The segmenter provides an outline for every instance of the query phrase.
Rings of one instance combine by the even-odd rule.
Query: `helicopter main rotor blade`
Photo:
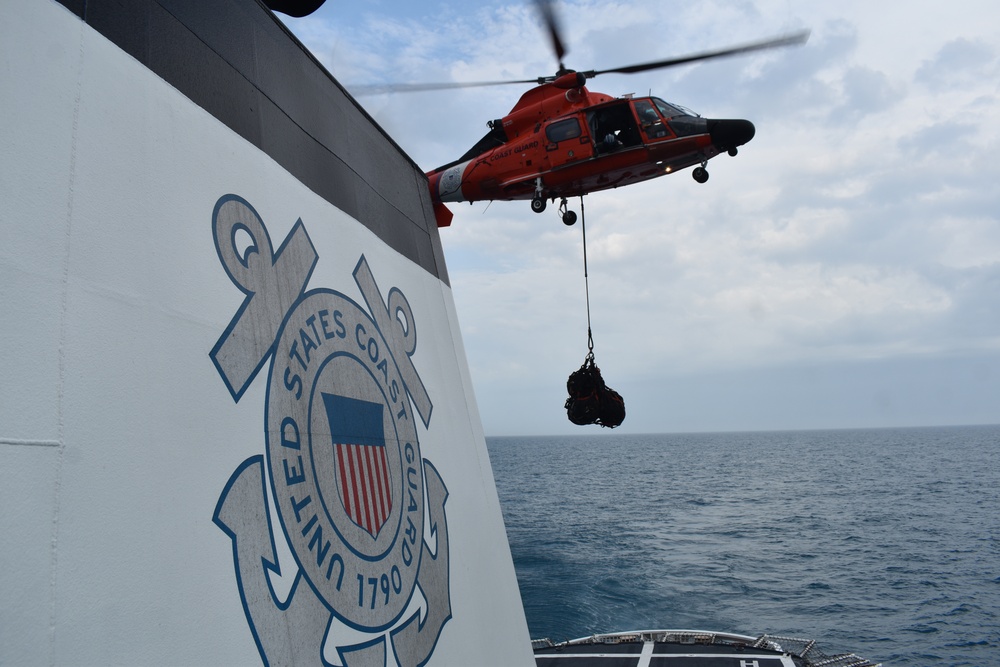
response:
[[[400,92],[420,92],[496,86],[515,84],[537,84],[544,83],[543,78],[520,80],[506,80],[475,82],[400,83],[353,85],[344,85],[355,97]]]
[[[701,61],[732,56],[805,43],[810,35],[810,30],[802,30],[788,35],[726,48],[662,60],[602,70],[589,70],[580,73],[589,79],[605,73],[631,74],[681,65]],[[356,96],[371,95],[396,92],[418,92],[495,86],[517,84],[539,84],[550,83],[566,71],[560,62],[560,72],[555,76],[544,76],[533,79],[486,81],[482,82],[399,83],[351,86],[346,87]],[[564,53],[560,45],[558,31],[556,27],[552,33],[557,53]],[[548,7],[551,12],[550,0],[537,0],[540,7]]]
[[[565,69],[563,62],[567,51],[561,36],[562,32],[559,22],[558,16],[553,5],[553,0],[535,0],[535,3],[542,18],[549,35],[553,50],[558,60],[560,72]]]
[[[549,75],[532,79],[522,80],[508,80],[477,82],[400,83],[347,86],[354,96],[363,96],[399,92],[419,92],[495,86],[514,84],[542,84],[555,79]],[[560,73],[566,71],[563,61],[567,51],[564,43],[558,14],[554,6],[554,0],[534,0],[550,39],[552,48],[558,60]]]
[[[780,47],[802,44],[808,40],[810,33],[808,29],[780,37],[741,45],[718,50],[709,51],[663,60],[603,70],[590,70],[582,73],[589,79],[601,74],[615,73],[630,74],[671,67],[711,59],[727,57]]]

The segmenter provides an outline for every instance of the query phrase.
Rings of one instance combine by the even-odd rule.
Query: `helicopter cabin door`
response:
[[[590,138],[578,116],[573,116],[552,121],[545,127],[544,134],[546,160],[550,169],[562,166],[573,162],[591,157],[592,153],[592,147]]]
[[[653,102],[649,99],[641,99],[633,101],[634,108],[644,137],[644,143],[648,143],[673,138],[672,134],[667,127]]]
[[[597,155],[601,156],[641,146],[643,142],[632,110],[628,100],[622,100],[614,103],[605,105],[593,110],[588,113],[588,120],[594,142],[594,148]]]

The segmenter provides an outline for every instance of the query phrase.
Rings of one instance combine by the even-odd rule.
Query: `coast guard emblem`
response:
[[[365,257],[360,258],[352,274],[368,309],[333,289],[305,289],[319,258],[300,219],[276,252],[258,214],[244,199],[230,194],[219,199],[212,216],[216,248],[225,272],[247,297],[209,355],[237,403],[264,365],[270,360],[265,407],[265,456],[250,456],[232,475],[217,504],[213,521],[231,538],[238,587],[249,626],[264,664],[384,665],[419,666],[428,662],[445,623],[451,616],[445,503],[448,491],[433,465],[421,457],[416,420],[428,427],[433,405],[411,359],[416,349],[416,326],[410,306],[402,291],[393,287],[385,302]],[[294,562],[279,562],[276,540],[287,545]],[[271,501],[281,530],[273,532]]]

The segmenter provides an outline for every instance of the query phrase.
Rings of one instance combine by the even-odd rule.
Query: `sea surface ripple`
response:
[[[600,632],[656,628],[708,629],[755,635],[762,633],[816,639],[826,653],[850,651],[887,665],[1000,665],[1000,426],[654,435],[585,434],[555,437],[489,437],[487,441],[529,628],[534,638],[568,639]]]

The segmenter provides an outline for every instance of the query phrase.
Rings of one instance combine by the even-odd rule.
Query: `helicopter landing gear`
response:
[[[543,196],[543,186],[542,179],[540,176],[535,178],[535,193],[534,197],[531,201],[531,208],[534,213],[542,213],[546,208],[547,203]]]
[[[574,211],[568,210],[568,204],[567,199],[563,198],[560,203],[559,210],[563,223],[568,226],[572,226],[577,220],[577,215]]]
[[[693,170],[692,175],[695,181],[702,184],[706,182],[709,178],[709,174],[703,163],[703,165],[698,167]]]
[[[732,157],[736,157],[738,154],[738,149],[735,147],[728,149],[728,155]]]

